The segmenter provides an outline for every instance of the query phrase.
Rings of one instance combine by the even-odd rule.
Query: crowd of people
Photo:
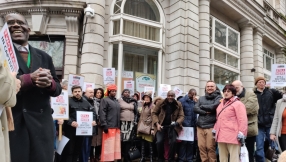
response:
[[[240,148],[242,144],[246,145],[250,162],[265,162],[265,156],[264,147],[267,142],[272,148],[276,148],[280,153],[286,150],[286,95],[277,90],[266,87],[266,79],[258,76],[255,80],[255,86],[254,90],[245,89],[241,81],[237,80],[227,85],[220,91],[214,81],[207,81],[205,88],[205,93],[198,98],[195,89],[190,89],[187,94],[176,99],[175,92],[171,90],[167,93],[167,98],[158,97],[154,98],[152,93],[148,92],[141,96],[139,92],[131,96],[128,89],[123,90],[120,98],[116,98],[117,86],[113,84],[108,85],[105,91],[101,88],[93,89],[88,87],[84,93],[79,85],[71,87],[72,95],[69,99],[69,119],[53,121],[50,101],[50,97],[55,97],[61,94],[62,89],[67,89],[67,82],[60,82],[56,75],[52,59],[48,54],[28,44],[30,29],[26,20],[22,15],[15,13],[9,13],[5,17],[11,35],[19,66],[18,73],[9,73],[0,60],[0,86],[3,93],[0,97],[0,125],[2,129],[0,133],[0,162],[71,162],[120,161],[129,162],[137,158],[142,162],[147,161],[191,162],[195,161],[210,162],[240,162]],[[93,116],[92,127],[93,127],[92,136],[76,136],[77,116],[77,111],[85,111],[92,112]],[[54,152],[57,146],[55,142],[57,134],[55,133],[59,125],[63,125],[63,133],[69,140],[61,155]],[[184,127],[194,127],[194,141],[177,140],[178,136]],[[281,154],[278,161],[282,162],[286,161]]]

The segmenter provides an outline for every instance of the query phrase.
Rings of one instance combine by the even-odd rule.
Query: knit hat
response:
[[[152,96],[151,92],[145,92],[143,96],[142,95],[142,99],[143,101],[145,96],[149,96],[152,101]]]
[[[263,80],[264,80],[265,84],[266,82],[266,81],[264,77],[260,76],[256,78],[255,81],[255,85],[256,85],[258,81]]]
[[[117,90],[117,86],[113,84],[111,84],[107,86],[107,90],[106,90],[104,95],[107,96],[108,96],[110,91],[113,90]]]

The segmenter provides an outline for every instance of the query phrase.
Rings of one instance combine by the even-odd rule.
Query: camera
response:
[[[94,9],[89,6],[91,5],[89,5],[84,9],[84,13],[87,17],[91,18],[89,17],[94,17]]]

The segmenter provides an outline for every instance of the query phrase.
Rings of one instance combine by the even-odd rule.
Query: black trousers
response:
[[[157,131],[156,136],[156,144],[158,156],[158,162],[164,161],[164,139],[167,138],[168,138],[168,129],[162,129],[161,131]],[[175,142],[169,143],[169,154],[168,161],[172,161],[173,162],[174,160],[175,153],[176,141]]]
[[[246,147],[248,151],[249,158],[249,162],[254,162],[254,154],[255,150],[254,147],[255,149],[256,136],[252,136],[254,137],[248,137],[245,139]]]
[[[76,136],[76,128],[74,128],[70,126],[65,126],[69,128],[65,128],[65,136],[70,139],[64,149],[62,153],[62,155],[61,162],[77,162],[77,158],[78,159],[82,148],[83,138],[82,136]]]
[[[178,145],[178,162],[193,162],[194,150],[194,142],[192,141],[181,141]]]
[[[281,134],[281,137],[279,137],[279,144],[282,152],[286,150],[286,134]]]

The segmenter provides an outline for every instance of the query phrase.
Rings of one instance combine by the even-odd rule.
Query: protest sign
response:
[[[121,80],[121,87],[124,87],[124,81],[133,81],[133,71],[122,71]],[[115,70],[115,84],[119,86],[118,83],[118,72],[119,71]]]
[[[156,76],[151,74],[142,73],[138,72],[135,72],[135,79],[136,77],[135,81],[136,91],[138,91],[141,95],[141,97],[143,93],[144,94],[145,90],[144,92],[145,87],[155,87],[156,85],[156,79],[155,81]],[[155,90],[151,91],[154,92],[151,94],[154,94]],[[153,95],[152,96],[153,98]]]
[[[124,89],[128,89],[130,91],[130,95],[133,95],[134,93],[134,81],[124,81]]]
[[[84,82],[83,89],[84,93],[85,92],[87,88],[92,87],[90,88],[95,89],[95,84],[93,83]]]
[[[2,62],[3,67],[7,68],[8,69],[12,72],[18,72],[19,68],[19,67],[15,51],[14,50],[13,44],[8,27],[7,23],[6,22],[2,29],[0,33],[1,45],[2,57],[0,60],[4,62]]]
[[[54,113],[52,115],[53,119],[62,119],[66,120],[69,119],[69,105],[68,100],[69,102],[68,95],[68,91],[64,90],[62,90],[61,94],[59,96],[55,97],[51,97],[51,106],[54,111]]]
[[[154,98],[155,87],[144,87],[144,92],[142,93],[148,92],[152,94],[152,98]],[[144,94],[141,94],[142,97]]]
[[[77,85],[82,87],[83,89],[84,81],[84,76],[77,75],[73,74],[69,74],[68,83],[68,95],[72,95],[72,91],[71,90],[72,86]]]
[[[193,127],[183,127],[183,128],[180,132],[177,138],[178,140],[189,141],[194,141],[194,131]]]
[[[60,156],[62,152],[67,143],[68,143],[69,140],[70,139],[65,136],[63,136],[62,140],[58,140],[57,143],[57,147],[56,151]]]
[[[178,87],[174,87],[173,91],[175,92],[176,98],[182,95],[183,91],[179,88]]]
[[[171,91],[171,85],[165,84],[160,84],[159,88],[158,92],[159,90],[158,95],[159,96],[163,98],[163,99],[166,98],[167,98],[167,94],[170,89]]]
[[[115,68],[103,68],[103,77],[104,85],[113,84],[115,84]]]
[[[270,84],[272,88],[275,87],[282,87],[286,86],[286,64],[272,64],[271,77],[271,82]]]
[[[76,129],[76,136],[91,136],[92,134],[93,128],[92,124],[93,118],[93,113],[91,112],[81,111],[77,111],[77,121],[78,127]]]

